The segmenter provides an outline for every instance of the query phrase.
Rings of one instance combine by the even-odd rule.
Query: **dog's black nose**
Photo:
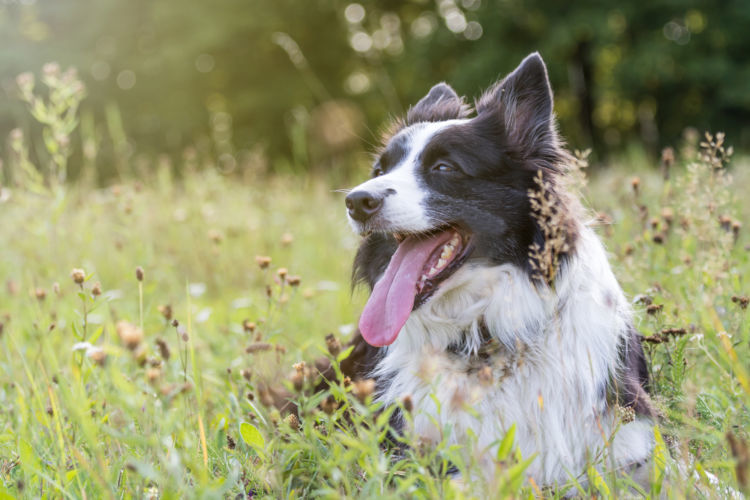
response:
[[[360,222],[364,222],[380,210],[383,204],[383,198],[364,191],[355,191],[347,196],[345,200],[349,215],[354,219]]]

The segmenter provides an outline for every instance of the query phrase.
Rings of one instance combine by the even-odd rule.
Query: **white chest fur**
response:
[[[621,340],[628,330],[631,313],[627,302],[609,267],[603,247],[591,229],[582,228],[576,254],[570,259],[552,291],[535,287],[523,271],[511,265],[492,266],[468,264],[448,279],[428,302],[412,313],[396,341],[388,347],[374,374],[389,382],[379,397],[386,402],[394,402],[409,394],[414,402],[414,431],[427,440],[447,439],[452,443],[464,443],[471,433],[476,436],[480,462],[487,474],[492,474],[496,445],[511,425],[516,423],[516,442],[524,457],[538,454],[527,472],[541,485],[561,483],[585,470],[587,463],[598,463],[607,449],[612,455],[607,460],[623,467],[647,459],[652,447],[651,422],[642,418],[620,426],[606,400],[608,385],[617,372]],[[476,370],[476,353],[483,343],[480,327],[482,318],[501,353],[486,361],[487,368]],[[462,354],[445,350],[464,339]],[[450,428],[450,435],[442,435],[445,428]]]

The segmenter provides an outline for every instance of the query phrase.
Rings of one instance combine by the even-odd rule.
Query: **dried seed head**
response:
[[[99,365],[104,365],[107,359],[107,355],[105,351],[101,347],[96,346],[88,348],[86,352],[86,356],[94,362]]]
[[[55,294],[59,296],[61,294],[61,290],[60,286],[58,282],[54,282],[52,287]]]
[[[664,243],[665,239],[665,235],[662,233],[657,233],[653,235],[652,240],[655,243],[660,245]]]
[[[289,233],[284,233],[281,237],[281,242],[282,246],[287,246],[291,245],[294,240],[293,234]]]
[[[741,231],[742,223],[736,220],[732,222],[732,230],[734,237],[735,240],[739,237],[740,229]]]
[[[402,398],[402,404],[405,411],[411,413],[413,410],[413,403],[412,399],[410,395],[407,395]]]
[[[624,251],[625,255],[627,256],[632,255],[634,251],[634,247],[630,244],[626,244]]]
[[[631,187],[635,195],[638,196],[641,183],[641,181],[639,177],[633,177],[631,180]]]
[[[661,215],[663,219],[668,226],[671,225],[674,219],[674,212],[672,208],[670,207],[664,207],[661,212]]]
[[[244,319],[242,325],[244,332],[249,333],[253,333],[256,329],[257,325],[253,322],[252,322],[248,319]]]
[[[329,352],[332,356],[336,357],[341,351],[341,344],[339,340],[331,333],[324,338]]]
[[[161,358],[166,361],[170,360],[171,353],[169,349],[168,345],[162,338],[157,338],[155,342],[159,351]]]
[[[46,298],[46,291],[42,288],[36,288],[34,292],[34,294],[37,300],[42,301]]]
[[[273,291],[270,285],[266,285],[265,289],[267,298],[271,298],[273,295]]]
[[[172,319],[173,315],[173,310],[171,305],[169,304],[164,304],[166,305],[162,305],[158,306],[158,310],[161,315],[165,318],[165,320],[169,321]]]
[[[285,421],[287,425],[294,430],[298,430],[300,423],[298,418],[295,414],[291,413],[285,418]]]
[[[153,383],[157,381],[160,377],[161,375],[161,371],[159,368],[153,367],[146,370],[146,377],[149,383]]]
[[[719,221],[722,228],[726,231],[730,231],[732,222],[733,222],[732,218],[728,215],[724,214],[719,216]]]
[[[301,281],[300,277],[297,275],[287,276],[287,282],[290,286],[295,287],[299,286]]]
[[[630,423],[634,421],[636,416],[635,411],[632,407],[628,406],[629,407],[623,407],[616,404],[615,409],[616,415],[623,424]]]
[[[177,319],[173,319],[171,323],[172,326],[176,328],[179,327],[179,321]]]
[[[269,351],[273,349],[273,346],[269,343],[260,342],[256,342],[248,346],[245,350],[246,353],[252,354],[256,353]]]
[[[266,269],[270,266],[272,258],[268,256],[256,256],[255,259],[257,264],[260,268],[261,269]]]
[[[86,274],[84,270],[78,268],[74,268],[71,272],[71,277],[76,284],[80,285],[84,282],[86,278]]]
[[[300,361],[300,362],[293,364],[293,367],[297,373],[303,373],[305,369],[306,365],[307,364],[303,361]]]
[[[2,336],[4,328],[4,323],[2,322],[0,322],[0,337]]]
[[[144,278],[144,271],[142,267],[140,266],[138,266],[135,271],[135,273],[136,277],[139,282],[142,282]]]
[[[277,344],[274,346],[277,353],[284,354],[286,353],[286,347],[282,345],[278,344]]]
[[[226,436],[227,441],[227,445],[230,450],[234,450],[236,447],[236,443],[234,439],[228,434]]]
[[[334,413],[338,407],[338,404],[335,399],[331,394],[320,404],[321,408],[326,414],[330,415]]]
[[[303,389],[305,380],[304,373],[301,371],[295,371],[291,377],[291,381],[295,391],[300,391]]]
[[[288,272],[287,268],[282,268],[284,267],[277,269],[277,274],[282,281],[284,281],[285,277],[287,276]]]
[[[651,304],[647,306],[646,311],[649,315],[655,315],[663,310],[663,304]]]
[[[365,379],[363,380],[358,380],[353,383],[353,392],[359,401],[364,403],[367,398],[372,395],[375,389],[376,384],[374,379]]]
[[[116,331],[119,338],[127,348],[133,351],[139,346],[143,339],[143,331],[138,327],[126,321],[122,320],[116,324]]]
[[[241,369],[240,372],[240,374],[245,380],[250,381],[252,377],[252,371],[248,369]]]
[[[102,289],[101,284],[100,282],[96,282],[93,286],[91,290],[92,295],[96,297],[100,296],[102,293]]]
[[[209,239],[215,244],[219,244],[223,241],[223,236],[221,232],[217,230],[213,229],[208,231],[208,235]]]
[[[186,330],[183,330],[181,333],[181,338],[184,342],[188,342],[189,340],[189,336]]]
[[[731,297],[732,302],[737,304],[739,305],[741,309],[745,310],[748,306],[750,303],[750,297],[746,296],[736,296],[736,295]]]
[[[659,219],[655,217],[652,217],[650,220],[650,226],[653,228],[651,229],[655,229],[659,227]]]

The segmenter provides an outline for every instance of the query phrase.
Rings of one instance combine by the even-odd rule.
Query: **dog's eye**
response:
[[[379,167],[377,167],[373,169],[372,173],[372,177],[377,177],[383,175],[383,169]]]
[[[439,163],[433,167],[433,171],[444,173],[448,173],[457,172],[458,170],[454,166],[444,163]]]

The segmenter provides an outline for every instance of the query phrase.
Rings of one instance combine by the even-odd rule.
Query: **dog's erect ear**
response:
[[[470,110],[463,98],[458,95],[452,87],[445,83],[439,83],[431,88],[427,95],[423,98],[407,112],[406,123],[411,124],[422,122],[431,122],[462,118],[468,116]]]
[[[552,90],[548,79],[546,67],[540,55],[536,52],[525,58],[516,69],[484,94],[477,103],[477,111],[479,115],[491,112],[501,114],[506,133],[512,143],[527,155],[547,154],[556,149],[558,141],[554,123]]]

